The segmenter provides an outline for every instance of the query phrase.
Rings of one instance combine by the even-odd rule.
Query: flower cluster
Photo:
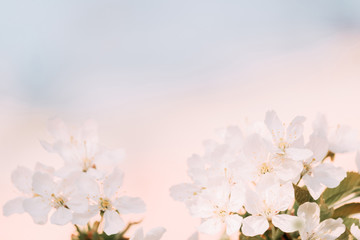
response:
[[[97,233],[99,225],[103,228],[104,236],[121,233],[121,237],[128,228],[120,215],[132,213],[143,213],[146,208],[142,199],[135,197],[119,196],[119,191],[123,181],[124,174],[118,167],[119,162],[123,158],[124,154],[122,150],[109,150],[98,143],[97,126],[93,121],[87,121],[81,129],[70,131],[60,119],[49,120],[48,130],[54,139],[53,143],[41,142],[47,151],[58,154],[64,162],[63,168],[56,169],[37,162],[34,170],[19,166],[11,175],[11,180],[15,186],[23,195],[7,202],[3,208],[4,215],[27,212],[37,224],[46,224],[50,213],[50,222],[57,225],[74,224],[77,228],[80,235],[83,233],[78,226],[83,226],[88,224],[88,228]],[[142,229],[139,229],[131,239],[135,240],[150,239],[160,239],[165,230],[161,228],[156,228],[149,233],[152,237],[144,237]],[[90,221],[98,218],[102,220],[94,222],[94,226],[90,229]],[[107,239],[103,237],[98,239]]]
[[[264,122],[256,122],[243,131],[236,127],[228,127],[224,132],[220,141],[209,140],[204,143],[205,152],[202,156],[194,155],[188,159],[188,175],[191,179],[191,183],[183,183],[171,187],[170,193],[174,200],[184,202],[192,216],[201,218],[202,222],[198,228],[199,232],[210,234],[219,233],[225,226],[227,235],[231,235],[240,232],[240,239],[245,239],[256,236],[262,240],[264,236],[279,240],[283,235],[287,239],[295,239],[299,237],[306,240],[323,239],[335,239],[342,235],[350,236],[350,226],[354,236],[359,236],[359,219],[349,218],[349,215],[360,212],[360,203],[349,203],[350,200],[360,195],[360,174],[352,172],[348,173],[343,169],[334,165],[333,161],[336,154],[355,151],[358,147],[357,133],[346,126],[339,126],[334,129],[329,127],[324,116],[319,115],[313,124],[313,131],[305,143],[303,133],[305,117],[296,116],[289,125],[283,124],[273,110],[266,113]]]

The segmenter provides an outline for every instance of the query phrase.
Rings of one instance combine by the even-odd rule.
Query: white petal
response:
[[[231,194],[228,207],[228,211],[233,212],[237,212],[243,207],[245,200],[245,190],[244,192],[245,187],[241,186],[237,187],[238,186],[231,188]]]
[[[327,137],[328,133],[328,124],[326,118],[323,114],[317,114],[317,116],[313,123],[313,126],[314,134],[322,136]]]
[[[66,126],[62,120],[58,118],[52,118],[54,119],[49,119],[48,124],[48,130],[51,135],[57,140],[64,141],[68,141],[70,140],[70,136],[68,132],[68,130]]]
[[[309,202],[303,203],[305,204],[300,205],[297,212],[297,216],[301,218],[305,224],[303,228],[303,229],[300,230],[300,234],[302,239],[306,239],[306,236],[313,231],[314,228],[319,225],[320,219],[320,210],[319,206],[315,203]]]
[[[200,232],[210,234],[215,234],[221,231],[223,224],[223,222],[218,218],[210,218],[201,223],[201,224],[198,229],[199,231]]]
[[[103,185],[104,193],[106,197],[110,198],[118,191],[121,186],[123,182],[123,177],[124,175],[122,171],[121,171],[117,168],[115,168],[111,174],[106,178]]]
[[[246,193],[245,203],[244,204],[247,211],[248,212],[252,214],[259,214],[261,210],[262,209],[259,209],[261,205],[262,207],[262,201],[260,196],[255,192],[249,189],[248,190]]]
[[[114,202],[113,204],[120,213],[120,214],[137,213],[142,213],[146,211],[146,207],[144,202],[141,198],[122,196],[124,197],[117,198]]]
[[[37,172],[33,175],[32,185],[33,189],[33,191],[36,193],[42,196],[49,196],[56,191],[56,185],[51,175],[45,173]]]
[[[144,239],[145,240],[159,240],[163,235],[166,231],[166,229],[162,227],[158,227],[154,228],[148,231]]]
[[[288,209],[290,205],[292,205],[293,202],[295,197],[294,193],[294,189],[292,184],[291,182],[287,182],[280,187],[279,191],[276,196],[277,199],[276,202],[277,211],[284,211]]]
[[[342,223],[342,219],[338,218],[339,219],[327,219],[320,223],[320,224],[315,230],[316,236],[317,236],[321,239],[334,240],[338,238],[345,230],[346,228],[344,224]]]
[[[89,198],[94,199],[98,199],[100,195],[100,191],[98,182],[90,175],[88,173],[80,173],[80,175],[76,176],[74,176],[74,184],[76,188],[76,191],[80,194],[84,194],[88,196]]]
[[[18,167],[12,172],[11,176],[12,184],[13,182],[14,186],[22,192],[28,194],[32,193],[32,179],[33,173],[30,169],[23,167]]]
[[[343,125],[337,127],[336,131],[331,134],[330,133],[329,140],[330,143],[329,150],[335,153],[342,153],[354,151],[358,148],[358,133],[354,130],[352,129],[348,126]]]
[[[68,223],[72,220],[72,214],[71,210],[67,209],[64,207],[59,207],[52,215],[50,219],[50,222],[53,224],[60,225],[64,225]]]
[[[107,235],[111,235],[119,232],[124,228],[125,224],[121,217],[120,216],[116,211],[112,210],[106,210],[104,214],[104,231]]]
[[[279,165],[277,167],[276,165],[275,172],[276,174],[281,180],[286,181],[290,181],[298,177],[303,169],[303,165],[300,161],[296,161],[291,159],[283,159]]]
[[[11,200],[5,203],[5,204],[3,207],[3,212],[4,216],[9,216],[16,213],[20,214],[24,212],[23,206],[23,202],[25,198],[23,197],[18,197],[16,198]]]
[[[315,178],[312,176],[308,175],[304,175],[303,178],[304,183],[307,187],[309,191],[311,196],[316,200],[317,200],[325,189],[326,187],[319,182],[319,179]]]
[[[243,218],[240,216],[236,214],[231,214],[233,215],[230,215],[225,218],[226,228],[226,233],[229,235],[231,235],[236,232],[239,232],[242,222]]]
[[[81,137],[83,139],[87,141],[88,142],[97,142],[98,138],[98,134],[97,131],[98,127],[96,121],[92,119],[88,119],[83,125],[80,131]]]
[[[285,131],[284,127],[282,123],[275,112],[276,111],[269,111],[266,113],[265,120],[266,121],[264,121],[272,136],[274,143],[278,143],[280,138],[284,138],[284,131]]]
[[[320,165],[319,165],[312,170],[314,178],[317,178],[319,182],[330,188],[332,188],[337,187],[340,183],[346,176],[346,172],[343,168],[339,167],[335,167],[332,163],[324,163]]]
[[[24,210],[29,213],[32,217],[35,223],[40,224],[44,224],[47,222],[48,214],[51,209],[51,208],[49,204],[46,200],[41,197],[35,197],[33,198],[29,198],[24,200],[23,203]]]
[[[98,215],[98,210],[97,205],[95,211],[88,210],[90,211],[83,213],[73,213],[72,223],[78,225],[83,226],[87,224],[93,216],[94,217],[97,213]]]
[[[307,160],[310,162],[310,161],[314,161],[313,163],[316,163],[322,161],[327,154],[328,152],[329,144],[327,139],[326,136],[312,134],[308,143],[305,147],[309,149],[313,152],[313,156]]]
[[[46,165],[39,162],[37,162],[34,169],[37,172],[41,172],[45,173],[52,174],[56,171],[55,170],[53,167],[49,166]]]
[[[298,230],[302,228],[302,222],[300,218],[298,217],[285,214],[280,214],[272,217],[272,221],[274,225],[274,226],[278,227],[281,231],[289,233],[289,232],[293,232]]]
[[[174,200],[179,201],[184,201],[189,199],[195,195],[199,190],[200,192],[200,188],[193,184],[185,183],[181,183],[183,184],[178,184],[171,187],[170,190],[170,195]]]
[[[81,195],[73,195],[68,201],[67,199],[66,205],[73,211],[79,213],[85,213],[88,209],[88,200],[85,196]]]
[[[42,146],[46,151],[51,153],[54,152],[53,145],[48,142],[44,141],[45,140],[40,140],[40,143]]]
[[[190,212],[193,217],[208,218],[213,216],[214,207],[212,203],[209,201],[202,198],[200,198],[194,203],[189,206],[189,208]]]
[[[289,125],[286,131],[287,136],[286,137],[286,141],[289,143],[291,143],[302,137],[303,131],[303,124],[305,120],[305,117],[301,116],[298,116],[293,119],[293,120]]]
[[[243,150],[244,148],[244,153],[249,160],[250,161],[254,163],[258,163],[264,161],[265,158],[266,160],[269,153],[269,151],[264,141],[260,135],[258,134],[252,134],[245,139]]]
[[[354,224],[353,223],[350,229],[351,234],[357,239],[360,239],[360,231],[359,227],[358,227]]]
[[[242,233],[247,236],[255,236],[261,234],[262,234],[269,228],[269,224],[265,216],[250,216],[248,217],[247,217],[243,220]]]
[[[143,240],[144,238],[143,228],[141,227],[139,228],[138,228],[130,239],[131,240]]]
[[[286,150],[286,154],[288,158],[298,161],[304,160],[310,158],[313,154],[314,153],[310,150],[305,148],[287,148]]]

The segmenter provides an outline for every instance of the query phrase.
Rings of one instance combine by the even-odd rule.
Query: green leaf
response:
[[[349,230],[353,224],[354,224],[360,227],[360,224],[359,219],[345,217],[344,219],[343,217],[343,223]]]
[[[302,187],[296,186],[298,185],[293,184],[293,185],[295,192],[295,196],[296,202],[300,205],[306,202],[313,202],[314,200],[311,196],[306,186]]]
[[[316,201],[319,206],[320,210],[320,221],[322,221],[329,218],[332,218],[334,211],[334,209],[330,207],[326,204],[324,199],[323,196],[319,196],[321,197]]]
[[[326,204],[331,205],[348,196],[353,193],[360,191],[360,174],[355,172],[348,172],[346,178],[340,183],[338,187],[334,188],[328,188],[323,192],[322,196],[324,199]]]
[[[249,237],[242,234],[241,233],[239,239],[242,240],[264,240],[262,237],[258,235],[253,237]]]
[[[360,203],[348,203],[350,204],[346,204],[334,210],[333,216],[331,217],[335,218],[342,217],[346,217],[353,214],[360,213]]]

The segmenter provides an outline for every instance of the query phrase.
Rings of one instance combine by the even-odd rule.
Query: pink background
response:
[[[7,34],[1,39],[0,74],[0,164],[1,206],[8,200],[19,195],[10,180],[11,171],[20,165],[32,168],[37,161],[60,167],[62,162],[57,156],[47,153],[39,143],[40,139],[51,140],[46,131],[47,118],[55,116],[62,117],[70,126],[78,126],[89,117],[98,121],[100,141],[109,147],[126,149],[127,156],[121,166],[125,172],[124,193],[144,198],[148,211],[143,216],[127,216],[127,220],[144,218],[143,225],[146,230],[156,226],[163,226],[168,229],[163,239],[187,239],[196,229],[200,220],[191,217],[183,204],[172,200],[169,195],[169,186],[189,180],[186,175],[186,159],[194,153],[202,153],[202,141],[213,137],[215,130],[230,125],[241,125],[256,120],[263,120],[266,110],[275,109],[283,121],[288,122],[296,115],[307,116],[306,133],[311,130],[311,122],[318,112],[325,113],[331,125],[348,124],[360,132],[360,22],[353,10],[357,3],[349,1],[344,7],[305,3],[301,5],[283,2],[282,6],[232,3],[226,6],[221,3],[204,3],[176,2],[169,4],[161,2],[133,5],[127,2],[106,6],[90,0],[86,7],[69,3],[57,6],[49,4],[24,6],[8,3],[8,9],[1,18],[13,20],[1,26]],[[0,214],[0,239],[70,239],[73,226],[35,225],[27,214],[5,217]],[[354,161],[354,153],[337,158],[337,164],[349,170],[357,170]],[[244,25],[236,10],[250,13],[242,17],[249,22]],[[52,14],[58,7],[60,13],[58,22]],[[15,20],[11,13],[17,12],[25,14]],[[200,239],[217,239],[204,235]],[[316,13],[320,9],[324,10],[319,17]]]

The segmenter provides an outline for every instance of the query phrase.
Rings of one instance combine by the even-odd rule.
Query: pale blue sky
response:
[[[273,1],[241,1],[237,0],[221,1],[200,0],[182,1],[132,1],[111,0],[103,1],[88,0],[80,1],[44,1],[13,0],[0,2],[0,93],[2,97],[41,107],[60,108],[78,107],[85,102],[95,101],[106,104],[110,101],[133,101],[206,87],[215,87],[225,81],[223,76],[243,68],[252,63],[271,56],[276,56],[311,46],[342,32],[360,30],[360,2],[356,0],[336,1],[329,0],[313,1],[293,1],[289,0]]]

